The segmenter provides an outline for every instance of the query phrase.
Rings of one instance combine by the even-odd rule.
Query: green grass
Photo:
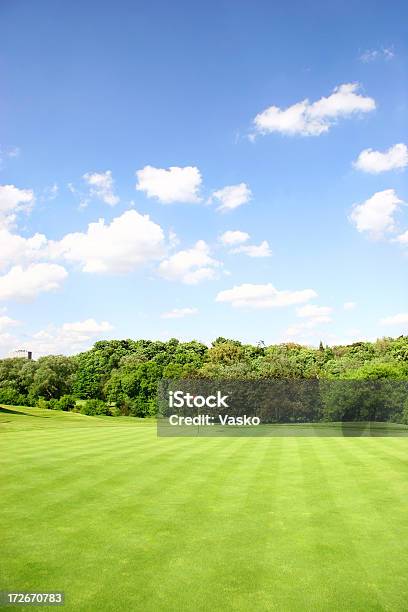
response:
[[[74,414],[18,408],[0,413],[1,447],[1,589],[33,591],[65,590],[67,611],[206,611],[214,610],[341,611],[406,611],[408,591],[408,440],[403,437],[327,437],[157,438],[155,424],[128,418],[90,417]]]

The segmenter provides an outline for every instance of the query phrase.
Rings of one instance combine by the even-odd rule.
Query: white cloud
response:
[[[362,151],[353,165],[358,169],[369,173],[376,174],[387,171],[405,168],[408,164],[408,147],[402,143],[398,143],[391,147],[383,153],[369,148]]]
[[[113,329],[113,327],[108,321],[103,321],[99,323],[93,318],[90,318],[85,320],[69,323],[64,323],[61,329],[64,331],[82,334],[94,334],[109,331]]]
[[[230,246],[242,243],[247,241],[251,236],[247,233],[242,231],[236,230],[229,230],[225,232],[220,236],[220,242],[226,246]]]
[[[308,330],[312,330],[321,325],[329,323],[332,321],[331,314],[333,309],[331,307],[319,306],[312,304],[307,304],[296,309],[297,316],[307,320],[289,327],[286,331],[286,335],[292,337],[297,337],[301,336],[308,337],[307,333],[305,334]]]
[[[408,230],[402,234],[397,237],[394,241],[397,242],[403,246],[408,245]]]
[[[10,354],[13,349],[15,349],[18,342],[17,338],[12,334],[6,332],[4,333],[0,333],[0,348],[1,354],[5,356]]]
[[[236,248],[231,251],[233,253],[243,253],[253,258],[257,258],[268,257],[272,255],[272,252],[269,246],[269,243],[265,240],[258,245],[243,245]]]
[[[350,220],[354,223],[359,232],[367,232],[375,238],[381,237],[384,233],[394,231],[395,227],[394,214],[403,203],[398,197],[394,189],[388,189],[383,191],[377,192],[370,198],[364,202],[355,206],[350,216]]]
[[[168,240],[169,246],[170,248],[174,248],[178,246],[180,244],[180,240],[175,232],[174,232],[171,228],[168,233]]]
[[[393,326],[394,325],[408,325],[408,312],[406,313],[399,313],[395,315],[386,317],[380,320],[380,324]]]
[[[166,319],[172,319],[185,318],[183,317],[194,315],[198,313],[198,309],[196,308],[191,308],[185,307],[187,308],[176,308],[170,311],[166,312],[161,315],[161,318]]]
[[[72,193],[74,197],[78,199],[79,203],[79,208],[80,210],[86,208],[88,205],[90,200],[89,195],[88,193],[85,193],[77,189],[74,184],[68,182],[67,186],[68,190]]]
[[[29,238],[25,238],[16,234],[12,234],[9,230],[0,228],[0,270],[14,264],[32,262],[32,261],[46,256],[47,238],[43,235],[38,233]]]
[[[364,51],[361,55],[359,59],[364,63],[369,63],[379,59],[384,59],[389,60],[395,57],[394,51],[392,47],[383,47],[379,49],[373,49]]]
[[[21,211],[28,211],[34,202],[34,192],[29,189],[20,189],[13,185],[0,185],[0,226],[7,226],[12,224],[15,220],[16,214]]]
[[[352,310],[356,308],[356,303],[351,301],[347,302],[346,301],[343,305],[343,309],[348,311]]]
[[[51,291],[59,288],[64,280],[67,276],[66,270],[60,265],[44,263],[32,264],[25,268],[18,266],[12,267],[8,273],[0,277],[0,300],[20,300],[22,301],[34,299],[38,294]]]
[[[226,246],[240,245],[229,251],[234,254],[244,253],[250,257],[257,258],[264,257],[268,257],[272,255],[272,253],[268,243],[266,240],[262,241],[259,245],[245,245],[241,243],[248,242],[250,236],[248,233],[237,230],[235,231],[227,231],[220,236],[220,242]]]
[[[283,307],[306,302],[318,296],[315,291],[311,289],[292,291],[285,290],[281,291],[277,290],[271,283],[265,284],[254,284],[246,283],[218,293],[216,297],[216,302],[225,302],[229,303],[234,307],[245,307],[258,309],[263,308]]]
[[[302,307],[296,309],[296,313],[297,311],[297,316],[304,318],[326,317],[332,312],[332,308],[330,307],[319,306],[311,304],[309,304]]]
[[[58,195],[59,191],[59,187],[57,183],[53,183],[53,184],[45,188],[44,189],[41,196],[41,200],[46,201],[51,201],[55,199]]]
[[[187,203],[199,202],[201,199],[199,192],[202,181],[202,177],[198,168],[190,166],[182,167],[173,166],[167,169],[157,168],[148,165],[136,172],[137,179],[136,190],[146,192],[147,197],[156,199],[165,204],[174,202]]]
[[[208,201],[218,200],[221,204],[216,210],[223,211],[232,210],[244,204],[248,203],[251,199],[252,195],[251,191],[246,183],[239,183],[241,184],[227,186],[219,190],[214,191]]]
[[[20,153],[21,152],[19,147],[15,146],[10,146],[12,147],[7,147],[5,151],[5,155],[10,158],[14,158],[19,157]]]
[[[15,158],[18,157],[20,153],[20,149],[17,147],[13,146],[5,147],[1,147],[0,145],[0,168],[2,167],[4,158],[5,159],[11,158]]]
[[[193,248],[179,251],[161,263],[159,267],[159,274],[168,280],[180,281],[186,284],[196,284],[203,280],[210,280],[216,278],[216,269],[220,266],[220,262],[214,259],[210,255],[210,249],[205,241],[199,240]]]
[[[0,332],[4,332],[4,330],[9,328],[15,326],[19,325],[19,322],[13,319],[6,315],[0,315]]]
[[[101,172],[87,173],[83,175],[83,179],[86,181],[90,188],[90,196],[98,198],[108,205],[113,206],[119,203],[120,199],[114,193],[114,183],[111,170],[107,170],[106,172]]]
[[[91,345],[93,341],[99,338],[114,328],[108,321],[103,321],[98,323],[95,319],[91,318],[86,320],[69,323],[65,323],[61,326],[50,325],[46,328],[32,335],[29,340],[24,341],[36,355],[61,354],[70,354],[77,353],[86,349]]]
[[[6,354],[17,348],[26,348],[34,352],[36,357],[51,354],[71,354],[80,352],[89,348],[92,342],[102,337],[106,337],[107,332],[111,331],[113,327],[108,321],[97,322],[93,317],[86,320],[69,323],[65,323],[61,326],[51,325],[31,335],[24,334],[23,338],[7,333],[0,333],[0,347],[2,353]],[[17,325],[19,322],[11,320],[10,325]],[[0,332],[2,331],[0,316]]]
[[[338,118],[345,117],[358,113],[364,113],[374,110],[376,106],[374,99],[358,94],[359,83],[347,83],[336,87],[330,96],[321,98],[315,102],[311,103],[306,99],[285,109],[275,106],[271,106],[257,115],[254,120],[256,131],[262,134],[277,132],[290,135],[300,134],[306,136],[316,136],[328,131]]]
[[[289,326],[286,331],[286,336],[297,337],[304,335],[305,338],[312,336],[304,333],[309,330],[313,330],[320,325],[329,323],[333,320],[329,317],[323,316],[321,317],[314,317],[302,323]]]
[[[54,257],[62,257],[71,262],[78,262],[84,272],[101,273],[124,273],[129,272],[150,261],[158,259],[164,255],[164,234],[162,228],[151,220],[148,215],[141,215],[135,210],[128,210],[120,216],[114,218],[110,224],[106,224],[104,219],[89,224],[86,233],[77,232],[66,235],[62,240],[51,244],[51,251]]]

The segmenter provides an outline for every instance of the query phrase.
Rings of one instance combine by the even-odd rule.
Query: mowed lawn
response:
[[[31,409],[0,412],[1,476],[1,590],[41,592],[63,590],[67,599],[64,610],[164,611],[231,610],[326,611],[375,610],[404,611],[408,610],[408,438],[283,438],[157,438],[155,424],[127,418],[92,417]]]

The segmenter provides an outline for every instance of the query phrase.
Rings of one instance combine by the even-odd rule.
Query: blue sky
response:
[[[338,343],[408,333],[407,273],[408,257],[408,90],[407,5],[401,2],[347,2],[224,2],[88,2],[83,3],[4,1],[0,11],[0,355],[16,348],[32,348],[36,354],[77,351],[104,337],[199,339],[208,342],[220,335],[252,342]]]

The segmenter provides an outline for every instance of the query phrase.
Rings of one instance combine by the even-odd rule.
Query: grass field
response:
[[[275,437],[265,438],[157,438],[155,424],[128,418],[91,417],[75,414],[16,408],[0,412],[1,450],[1,590],[66,591],[66,611],[181,611],[185,610],[372,611],[404,611],[408,610],[408,438]]]

